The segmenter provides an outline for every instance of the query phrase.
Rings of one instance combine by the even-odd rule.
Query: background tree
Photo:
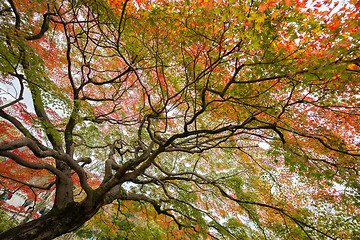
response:
[[[34,184],[3,172],[0,177],[43,191],[55,190],[54,205],[50,212],[1,234],[0,239],[50,239],[79,228],[103,207],[117,200],[120,206],[129,206],[127,216],[150,218],[154,213],[166,216],[164,229],[170,231],[174,224],[178,226],[182,238],[197,239],[320,239],[353,238],[359,235],[359,113],[359,4],[355,1],[344,3],[333,1],[222,1],[98,1],[1,1],[0,63],[2,94],[0,113],[3,122],[16,139],[3,132],[0,152],[10,171],[20,171],[13,164],[50,176],[54,181],[49,185]],[[138,208],[139,204],[154,207],[151,215]]]

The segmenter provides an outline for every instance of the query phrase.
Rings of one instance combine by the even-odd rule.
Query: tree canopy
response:
[[[152,234],[154,239],[218,239],[353,239],[360,234],[359,165],[360,149],[360,1],[304,0],[196,0],[108,0],[32,0],[28,1],[2,0],[0,4],[0,118],[0,180],[2,188],[14,191],[20,188],[36,203],[39,194],[54,191],[52,210],[1,234],[0,239],[51,239],[79,228],[88,220],[101,218],[100,210],[107,206],[111,217],[101,228],[116,226],[117,239],[137,239],[145,234]]]

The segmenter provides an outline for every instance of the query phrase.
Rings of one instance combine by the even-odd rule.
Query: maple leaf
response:
[[[46,202],[43,196],[53,194],[46,199],[53,208],[42,215],[29,213],[20,225],[0,234],[0,239],[51,239],[72,231],[71,236],[140,239],[228,239],[355,239],[358,232],[358,182],[360,118],[359,110],[359,20],[358,2],[339,3],[335,1],[271,0],[241,2],[162,0],[58,1],[50,0],[22,1],[10,0],[0,6],[0,69],[1,73],[0,126],[0,182],[3,189],[12,192],[18,191],[34,201],[37,208]],[[25,209],[3,204],[8,210],[20,212]]]

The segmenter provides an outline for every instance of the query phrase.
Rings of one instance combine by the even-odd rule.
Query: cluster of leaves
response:
[[[138,203],[132,204],[124,202],[120,202],[98,212],[96,216],[85,224],[83,227],[75,231],[76,235],[81,238],[87,238],[96,237],[96,239],[114,239],[118,240],[146,238],[157,239],[202,239],[201,235],[195,234],[191,231],[183,230],[179,230],[175,223],[171,221],[170,218],[162,216],[157,216],[157,213],[152,209]]]
[[[75,205],[88,214],[84,219],[94,216],[77,234],[84,237],[103,235],[119,239],[138,239],[150,235],[157,239],[223,239],[272,239],[353,238],[359,234],[359,134],[360,59],[359,4],[331,1],[281,0],[199,1],[178,0],[132,1],[125,0],[33,1],[16,3],[11,0],[7,3],[1,3],[0,68],[3,77],[0,82],[17,90],[16,95],[9,91],[1,101],[0,116],[4,119],[0,124],[2,132],[0,150],[1,178],[11,180],[6,187],[13,190],[23,184],[34,195],[41,191],[55,190],[54,212]],[[31,111],[22,102],[27,93],[31,97]],[[78,227],[78,220],[66,224],[72,230]],[[108,208],[104,207],[116,200],[117,204]]]
[[[15,227],[15,223],[11,220],[10,219],[7,213],[4,211],[0,209],[0,233],[12,228]]]

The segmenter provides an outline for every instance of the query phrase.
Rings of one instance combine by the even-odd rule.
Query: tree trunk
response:
[[[18,226],[5,232],[0,234],[0,240],[39,240],[52,239],[68,232],[70,232],[78,228],[82,225],[88,220],[98,211],[98,207],[93,207],[90,209],[84,209],[83,204],[77,203],[72,203],[65,208],[61,210],[52,209],[49,213],[44,215],[39,218],[34,220]]]

